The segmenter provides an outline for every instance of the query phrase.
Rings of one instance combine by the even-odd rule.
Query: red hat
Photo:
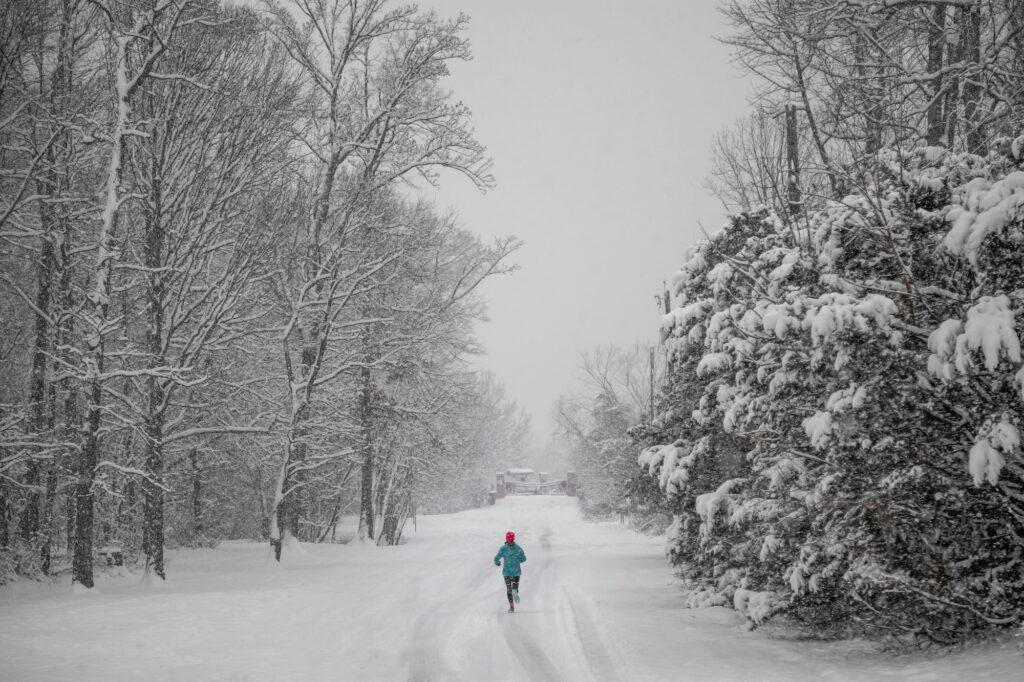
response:
[[[515,538],[515,533],[511,531],[508,531],[505,536],[506,543],[510,543],[514,542]]]

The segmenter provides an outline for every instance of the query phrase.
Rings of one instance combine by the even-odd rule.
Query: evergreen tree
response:
[[[1019,623],[1024,586],[1013,567],[1022,549],[1020,422],[1022,417],[1021,312],[1024,301],[1019,245],[1024,237],[1024,174],[1017,170],[1022,139],[999,145],[1010,154],[954,155],[939,149],[885,150],[877,156],[872,187],[809,214],[807,232],[796,231],[769,213],[745,214],[693,249],[673,283],[676,308],[664,318],[665,344],[672,357],[658,444],[642,451],[639,461],[679,510],[670,538],[670,557],[683,568],[693,603],[732,603],[754,626],[781,612],[813,627],[839,631],[856,624],[871,632],[955,641],[971,630]]]

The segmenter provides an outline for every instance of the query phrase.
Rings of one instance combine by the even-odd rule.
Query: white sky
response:
[[[527,242],[516,258],[522,269],[513,276],[486,285],[491,322],[479,326],[479,336],[489,351],[480,364],[494,372],[512,397],[531,412],[538,437],[545,439],[551,427],[550,412],[558,396],[569,391],[581,350],[611,344],[623,346],[656,340],[659,314],[654,297],[681,263],[682,252],[700,236],[699,220],[711,232],[725,220],[721,206],[700,187],[709,166],[711,134],[745,114],[748,88],[723,47],[712,39],[727,33],[712,0],[636,0],[632,2],[596,2],[592,0],[423,0],[420,8],[435,7],[444,18],[468,13],[474,61],[453,66],[449,88],[472,109],[477,136],[494,158],[497,188],[483,197],[462,178],[446,177],[438,198],[440,208],[454,208],[465,226],[484,237],[513,234]]]

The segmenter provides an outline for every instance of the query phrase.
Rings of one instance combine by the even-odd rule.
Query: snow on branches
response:
[[[1020,621],[1022,612],[1011,593],[1024,591],[1024,580],[1013,570],[1024,536],[1024,477],[1019,428],[1024,415],[1024,369],[1020,344],[1024,290],[1024,176],[1012,158],[949,153],[933,146],[910,150],[882,150],[876,157],[875,185],[807,214],[808,234],[799,236],[768,211],[736,216],[727,227],[692,248],[672,282],[674,308],[662,318],[661,333],[671,365],[657,438],[637,459],[645,474],[655,480],[678,514],[668,536],[668,556],[681,566],[692,604],[732,604],[754,626],[783,611],[813,624],[847,617],[868,627],[955,632]]]
[[[975,485],[980,486],[986,480],[993,486],[998,483],[1000,472],[1006,463],[1005,455],[1019,454],[1021,438],[1017,426],[1011,422],[1010,414],[1003,414],[998,422],[988,422],[983,425],[969,454],[969,468],[974,480]]]
[[[988,236],[1001,233],[1012,222],[1019,222],[1024,213],[1024,171],[1016,171],[995,182],[982,178],[975,178],[955,192],[954,197],[960,204],[947,212],[946,220],[953,225],[943,242],[947,249],[958,255],[967,257],[972,265],[977,265],[981,246]]]
[[[928,344],[932,352],[928,359],[928,369],[931,374],[946,380],[952,380],[956,374],[968,374],[973,367],[972,352],[980,350],[984,358],[984,367],[990,371],[996,370],[1002,357],[1013,363],[1021,364],[1021,343],[1015,328],[1015,316],[1008,297],[1001,295],[993,297],[982,297],[979,302],[968,309],[966,325],[957,319],[943,321],[929,336]]]

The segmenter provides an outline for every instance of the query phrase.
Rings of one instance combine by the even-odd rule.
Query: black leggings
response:
[[[506,585],[507,596],[510,606],[513,602],[513,590],[518,591],[520,576],[504,576],[505,585]]]

